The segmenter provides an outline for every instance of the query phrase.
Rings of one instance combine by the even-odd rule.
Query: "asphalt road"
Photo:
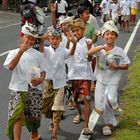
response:
[[[5,134],[5,131],[7,119],[7,110],[9,98],[9,94],[8,85],[10,80],[11,74],[12,73],[3,68],[3,63],[7,55],[3,55],[1,54],[7,51],[8,51],[17,47],[17,41],[19,38],[20,24],[19,26],[20,20],[20,16],[19,14],[15,14],[7,13],[0,12],[0,63],[0,91],[1,89],[0,96],[0,140],[8,140],[8,139]],[[72,122],[74,115],[75,117],[76,112],[75,110],[71,111],[67,110],[67,108],[66,107],[65,118],[63,121],[62,119],[61,125],[58,136],[58,140],[77,140],[81,132],[83,126],[83,122],[77,125],[73,124]],[[40,133],[43,138],[43,140],[49,140],[50,138],[50,134],[48,128],[49,124],[49,120],[43,118],[42,121],[41,127],[39,130]],[[90,140],[106,140],[110,137],[105,137],[103,136],[101,131],[102,127],[102,120],[101,122],[100,120],[95,128],[94,134],[91,138]],[[124,48],[131,34],[132,33],[124,33],[120,32],[120,34],[118,38],[117,45],[122,47],[123,48]],[[139,42],[136,36],[128,53],[128,54],[131,60],[132,59],[134,48]],[[120,83],[119,92],[121,95],[124,85],[126,84],[127,80],[126,75],[127,77],[127,72],[125,72],[122,79]],[[29,134],[26,128],[24,126],[23,128],[22,135],[22,139],[20,140],[28,140],[29,138]],[[49,14],[46,18],[46,24],[48,27],[51,23]],[[132,31],[134,27],[130,26],[131,30]],[[101,44],[102,40],[101,42],[99,38],[99,43]],[[99,20],[100,16],[99,18],[98,16],[98,22]],[[93,106],[93,101],[92,103],[92,108]],[[139,32],[140,28],[138,31]]]

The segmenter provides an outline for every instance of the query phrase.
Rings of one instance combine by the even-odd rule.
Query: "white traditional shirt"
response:
[[[111,8],[112,14],[111,12],[112,20],[114,20],[118,18],[119,5],[117,2],[116,4],[114,3],[111,4]]]
[[[122,14],[122,15],[126,16],[130,15],[130,11],[131,1],[129,0],[122,0],[120,3],[120,8],[122,8],[121,12]]]
[[[87,59],[87,53],[88,51],[86,42],[86,38],[84,37],[78,41],[77,44],[76,49],[74,54],[71,58],[67,59],[69,60],[68,65],[68,79],[71,80],[92,80],[93,78],[93,74],[91,66],[91,64]]]
[[[109,68],[107,62],[108,61],[112,62],[114,61],[118,64],[130,64],[130,61],[126,54],[124,52],[122,48],[115,46],[110,52],[109,50],[110,54],[108,56],[107,54],[103,48],[100,52],[99,51],[96,55],[97,60],[96,63],[95,73],[97,80],[103,84],[108,85],[114,84],[118,84],[120,80],[121,76],[121,70],[114,70]]]
[[[56,89],[63,87],[66,85],[66,77],[65,60],[69,57],[68,53],[69,55],[69,50],[65,48],[65,47],[60,44],[59,47],[54,50],[51,46],[47,47],[44,48],[44,54],[45,62],[44,60],[45,66],[45,70],[47,74],[46,77],[46,79],[51,80],[53,80],[53,88]]]
[[[103,13],[104,14],[110,14],[110,10],[111,2],[110,0],[103,0],[100,5],[101,9],[102,7]]]
[[[57,13],[66,13],[66,9],[68,6],[67,2],[65,0],[61,0],[60,3],[57,3],[58,7],[57,5]]]
[[[28,85],[30,81],[29,80],[30,71],[32,68],[33,67],[40,68],[42,73],[42,71],[45,71],[43,60],[44,60],[43,58],[43,54],[32,48],[29,49],[25,52],[24,52],[15,68],[12,71],[12,77],[10,82],[9,87],[10,90],[19,91],[28,91]],[[4,65],[5,68],[9,69],[8,64],[9,66],[9,64],[16,55],[18,53],[19,49],[20,48],[16,49],[15,49],[11,51],[10,52],[7,57],[3,65]],[[41,87],[39,86],[36,88],[41,89]]]

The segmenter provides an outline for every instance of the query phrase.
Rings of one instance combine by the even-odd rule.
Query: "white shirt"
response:
[[[53,88],[56,89],[63,87],[66,85],[66,75],[65,62],[65,58],[66,60],[69,56],[68,54],[69,50],[60,45],[59,46],[59,47],[54,50],[51,46],[47,47],[44,48],[44,54],[45,62],[44,60],[45,66],[45,70],[47,74],[46,77],[46,79],[53,80]]]
[[[84,37],[78,41],[77,44],[76,49],[74,54],[71,58],[67,59],[69,60],[68,67],[68,79],[71,80],[92,80],[93,78],[93,74],[91,66],[91,64],[87,59],[87,53],[88,51],[86,42],[86,38]]]
[[[97,80],[103,84],[108,85],[114,84],[118,84],[120,80],[121,76],[121,70],[115,70],[109,69],[108,65],[107,64],[107,57],[110,57],[106,55],[108,54],[105,54],[105,50],[102,50],[96,54],[96,58],[97,58],[96,64],[95,73]],[[112,56],[112,60],[119,64],[130,64],[130,61],[126,54],[124,52],[122,48],[115,46],[112,50],[110,54]]]
[[[138,9],[137,2],[137,0],[131,0],[131,8],[133,8]]]
[[[110,0],[103,0],[100,5],[101,9],[102,7],[103,13],[104,14],[110,14],[110,8],[111,4]]]
[[[41,72],[44,71],[43,54],[32,48],[30,49],[29,49],[25,52],[24,52],[15,68],[13,69],[12,73],[12,77],[10,82],[9,87],[10,90],[21,91],[28,91],[28,83],[30,82],[29,79],[30,71],[32,67],[36,67],[41,69]],[[9,64],[18,52],[19,50],[20,49],[15,49],[11,51],[8,55],[3,65],[4,65],[5,68],[9,69],[8,66]],[[39,85],[37,88],[41,89],[41,88]]]
[[[131,4],[130,0],[123,0],[120,2],[120,7],[122,8],[121,12],[123,16],[124,15],[125,16],[130,15],[130,8]]]
[[[114,19],[118,18],[119,5],[117,2],[117,4],[113,3],[111,5],[111,9],[112,13],[111,11],[112,20],[116,20]]]
[[[57,13],[66,13],[66,7],[68,7],[68,5],[66,1],[65,0],[61,0],[60,3],[57,3],[58,7],[57,5]]]

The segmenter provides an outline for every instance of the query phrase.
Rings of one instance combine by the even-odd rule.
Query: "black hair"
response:
[[[78,16],[84,12],[88,10],[89,12],[89,8],[84,6],[80,6],[77,11]]]
[[[73,15],[73,13],[69,12],[68,13],[68,17],[72,17]]]

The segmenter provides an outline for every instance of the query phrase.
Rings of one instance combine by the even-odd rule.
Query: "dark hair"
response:
[[[71,17],[73,16],[73,13],[69,12],[68,11],[68,16]]]
[[[89,8],[84,6],[80,6],[77,11],[78,16],[84,12],[88,10],[89,12]]]

